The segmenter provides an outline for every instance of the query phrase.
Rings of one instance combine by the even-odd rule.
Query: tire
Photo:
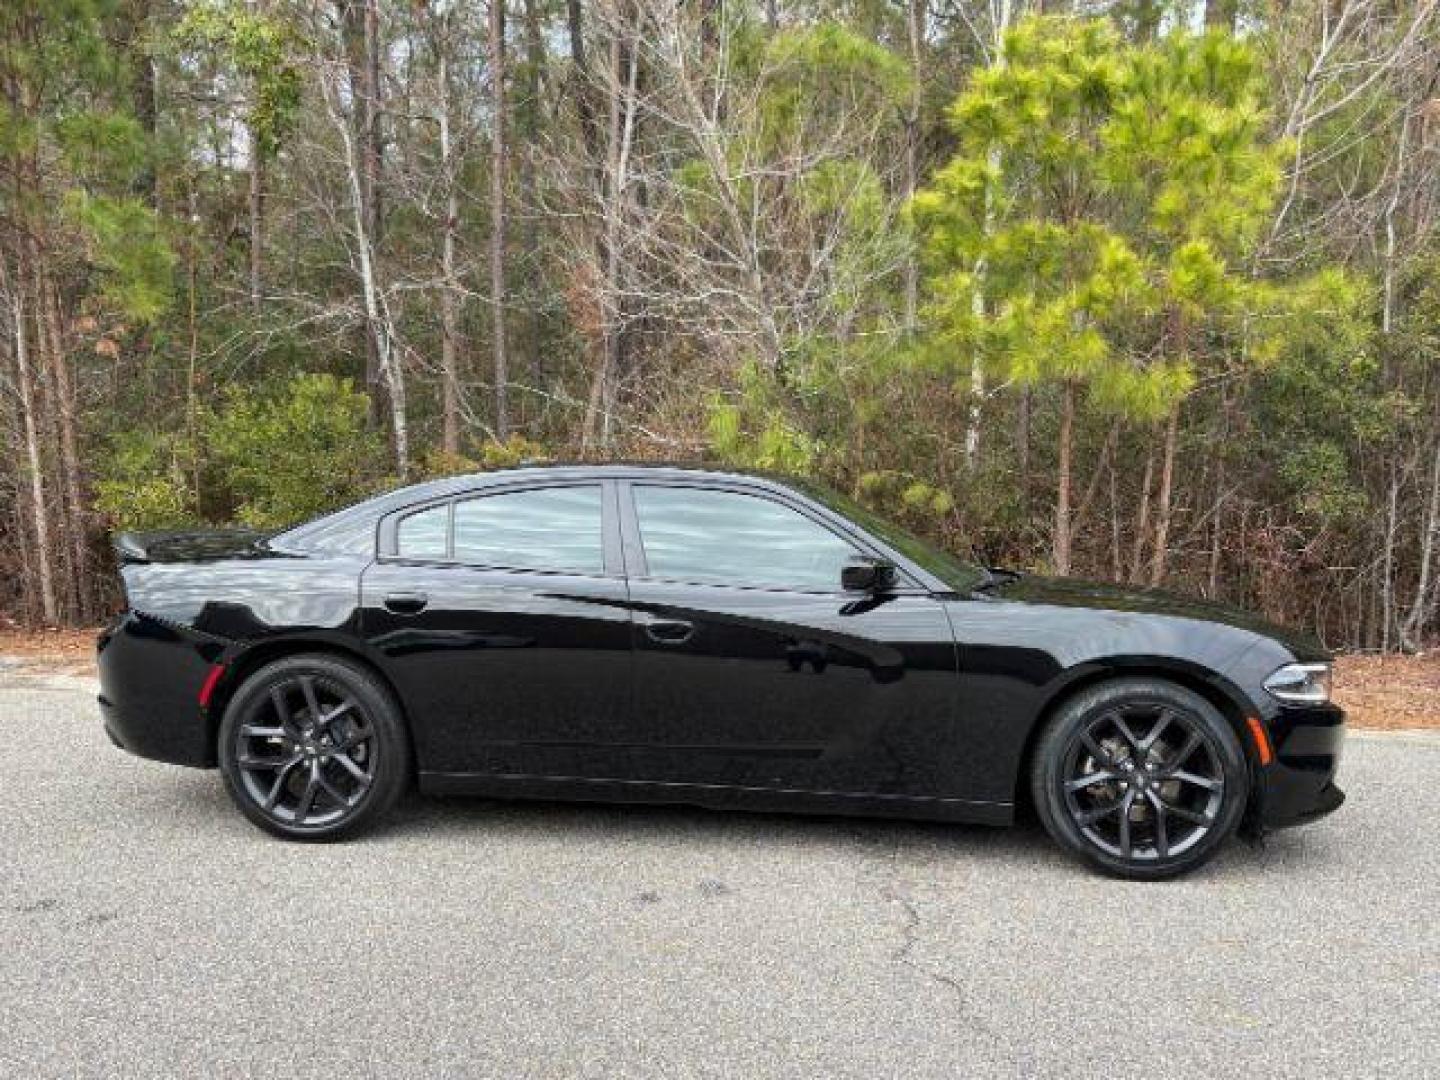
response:
[[[1063,703],[1042,732],[1032,757],[1030,781],[1034,806],[1046,829],[1062,848],[1111,875],[1136,880],[1160,880],[1190,872],[1206,862],[1237,829],[1251,793],[1249,768],[1236,733],[1213,705],[1189,689],[1158,678],[1121,678],[1086,689]]]
[[[227,705],[219,730],[218,760],[226,789],[241,811],[254,824],[274,835],[291,840],[326,841],[351,837],[375,825],[390,810],[408,785],[410,774],[409,742],[398,705],[386,687],[362,667],[330,655],[308,654],[283,658],[261,667],[243,682]]]

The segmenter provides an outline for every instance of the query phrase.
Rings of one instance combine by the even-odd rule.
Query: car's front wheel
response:
[[[1139,879],[1167,878],[1190,871],[1209,859],[1238,826],[1249,795],[1249,771],[1235,731],[1211,703],[1184,687],[1159,679],[1125,677],[1080,692],[1060,707],[1037,742],[1030,776],[1035,809],[1048,832],[1065,848],[1113,875]]]
[[[389,691],[362,667],[330,655],[300,655],[277,660],[257,670],[239,687],[225,709],[219,732],[218,760],[227,790],[245,815],[264,830],[288,839],[329,840],[351,835],[380,819],[402,793],[409,777],[409,748],[400,713]]]

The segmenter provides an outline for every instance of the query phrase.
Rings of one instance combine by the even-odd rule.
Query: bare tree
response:
[[[491,228],[490,251],[491,331],[495,386],[495,435],[502,441],[509,437],[509,384],[506,330],[506,307],[507,297],[505,263],[508,214],[506,199],[506,183],[509,170],[506,115],[506,17],[505,0],[490,0],[488,27],[488,52],[493,116],[491,122]]]

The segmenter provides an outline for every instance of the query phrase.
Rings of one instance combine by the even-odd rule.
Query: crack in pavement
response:
[[[892,848],[888,861],[889,867],[881,892],[885,899],[899,906],[905,920],[900,928],[901,940],[890,952],[891,961],[905,967],[940,987],[950,999],[959,1018],[996,1045],[1012,1051],[1010,1040],[994,1028],[977,1013],[962,982],[954,976],[923,963],[916,953],[924,923],[919,906],[900,878],[900,846],[897,842]]]

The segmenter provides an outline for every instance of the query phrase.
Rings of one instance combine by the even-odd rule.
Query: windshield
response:
[[[808,481],[789,481],[797,488],[823,505],[846,517],[958,592],[968,592],[985,580],[986,572],[978,566],[962,561],[940,548],[910,533],[840,493]]]

